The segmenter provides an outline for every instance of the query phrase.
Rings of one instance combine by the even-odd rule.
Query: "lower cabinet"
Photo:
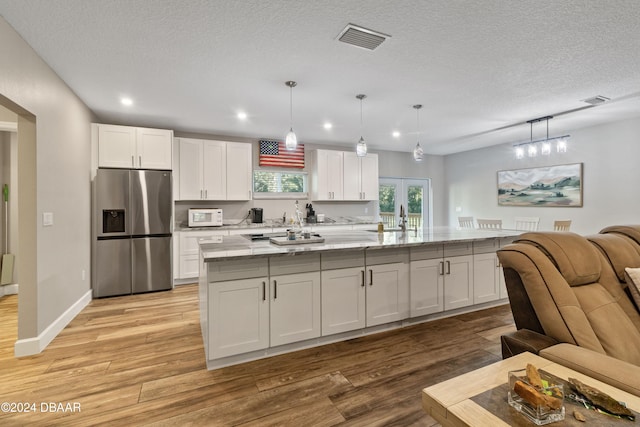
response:
[[[500,291],[502,273],[496,253],[484,253],[474,255],[474,304],[478,304],[497,300],[501,298]]]
[[[275,276],[270,276],[271,286],[270,323],[270,340],[271,346],[281,345],[313,338],[319,337],[321,329],[320,300],[320,271],[303,273]]]
[[[408,263],[394,263],[379,265],[367,266],[366,303],[366,326],[373,326],[401,320],[408,317],[409,309],[409,294]]]
[[[444,274],[444,287],[445,291],[444,296],[444,310],[450,310],[468,306],[474,304],[474,297],[473,290],[474,284],[473,261],[473,255],[460,256],[445,258],[443,262]]]
[[[208,310],[209,314],[208,331],[208,356],[210,360],[267,348],[269,344],[269,289],[267,277],[255,278],[209,283]]]
[[[353,267],[333,270],[325,270],[321,272],[322,326],[322,335],[325,336],[364,328],[366,324],[366,301],[365,272],[364,267]]]
[[[410,317],[416,317],[441,312],[444,310],[444,275],[442,274],[443,262],[440,258],[424,260],[411,261],[410,270],[410,292],[411,298],[410,313]]]

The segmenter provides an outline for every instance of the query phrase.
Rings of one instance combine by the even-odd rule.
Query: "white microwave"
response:
[[[218,226],[223,226],[223,213],[222,209],[216,208],[204,208],[202,209],[188,209],[188,226],[191,227]]]

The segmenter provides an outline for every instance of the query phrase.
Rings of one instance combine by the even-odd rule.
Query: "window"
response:
[[[307,196],[307,174],[304,172],[282,172],[258,170],[254,170],[253,175],[253,184],[254,198],[298,198]]]

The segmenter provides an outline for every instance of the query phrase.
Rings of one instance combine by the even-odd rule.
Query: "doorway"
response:
[[[431,200],[431,184],[430,179],[390,178],[379,178],[379,212],[381,220],[384,224],[385,228],[397,228],[400,224],[400,220],[401,206],[404,210],[406,223],[408,229],[423,229],[432,227]]]

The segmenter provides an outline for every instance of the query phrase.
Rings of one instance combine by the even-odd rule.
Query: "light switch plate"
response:
[[[53,214],[52,212],[43,212],[43,216],[42,220],[43,222],[43,226],[52,226],[54,221]]]

